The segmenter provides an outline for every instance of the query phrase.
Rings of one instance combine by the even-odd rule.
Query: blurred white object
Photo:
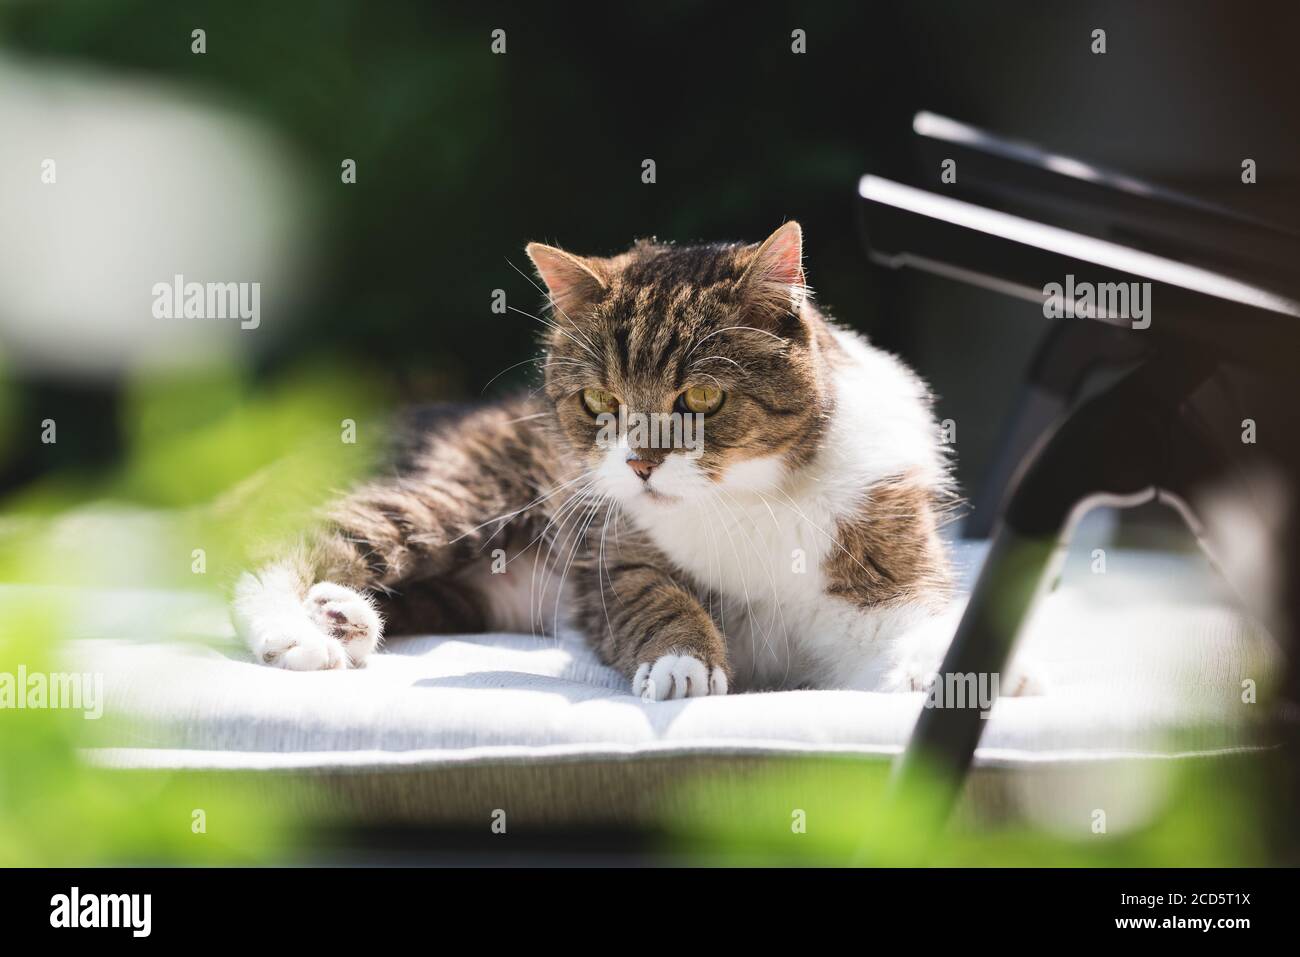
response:
[[[249,350],[286,321],[302,281],[307,225],[290,152],[275,134],[206,100],[158,81],[0,57],[0,290],[0,347],[10,365],[52,374],[100,377],[148,366],[182,367]],[[180,275],[201,283],[261,283],[263,320],[257,329],[241,329],[239,320],[154,317],[154,285]]]

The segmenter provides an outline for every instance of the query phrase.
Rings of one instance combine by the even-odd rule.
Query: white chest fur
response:
[[[737,678],[751,685],[784,687],[845,682],[848,672],[860,677],[893,637],[917,621],[915,609],[868,610],[826,593],[825,561],[830,553],[843,547],[838,540],[839,524],[870,512],[869,489],[875,484],[907,473],[920,482],[941,483],[943,465],[922,385],[893,357],[873,349],[852,333],[836,332],[848,358],[834,374],[836,409],[825,440],[810,465],[792,475],[774,457],[751,460],[732,470],[713,492],[673,504],[654,503],[628,509],[632,518],[676,566],[715,594],[713,611],[726,635]]]

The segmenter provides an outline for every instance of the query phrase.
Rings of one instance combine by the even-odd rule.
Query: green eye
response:
[[[718,411],[726,395],[721,389],[713,386],[691,386],[678,398],[681,405],[689,412],[708,415]]]
[[[581,391],[581,396],[583,404],[591,415],[610,414],[616,413],[620,402],[612,393],[600,389],[588,388]]]

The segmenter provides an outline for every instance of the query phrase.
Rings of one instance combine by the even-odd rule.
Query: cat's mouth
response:
[[[642,490],[642,496],[654,502],[666,504],[678,501],[680,497],[663,492],[646,485]]]

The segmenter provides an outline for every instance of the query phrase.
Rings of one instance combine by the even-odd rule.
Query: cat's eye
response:
[[[679,403],[686,412],[709,415],[717,411],[721,406],[725,396],[723,390],[714,386],[692,386],[682,393],[679,399]]]
[[[605,390],[592,388],[587,388],[582,390],[581,396],[584,406],[592,415],[611,414],[616,413],[619,405],[618,399],[611,393]]]

